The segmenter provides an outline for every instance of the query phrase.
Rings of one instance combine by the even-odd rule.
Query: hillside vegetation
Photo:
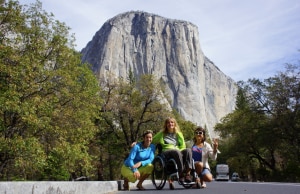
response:
[[[70,28],[55,19],[53,15],[43,11],[41,1],[31,5],[20,5],[18,1],[8,1],[0,0],[0,135],[0,181],[19,180],[69,180],[81,176],[87,176],[91,180],[113,180],[120,179],[120,170],[123,160],[133,141],[139,141],[144,130],[151,129],[155,132],[161,130],[164,119],[169,116],[175,116],[187,141],[192,139],[195,124],[184,120],[161,99],[164,89],[152,75],[146,75],[136,78],[129,71],[129,78],[113,79],[109,82],[100,82],[92,72],[89,64],[82,63],[80,54],[74,49],[75,37],[69,33]],[[215,128],[221,135],[220,149],[222,153],[218,157],[218,163],[228,163],[232,171],[236,171],[247,180],[280,181],[299,181],[300,171],[300,151],[299,108],[300,88],[299,65],[287,65],[286,71],[264,80],[253,79],[239,84],[239,91],[235,111],[222,119]]]

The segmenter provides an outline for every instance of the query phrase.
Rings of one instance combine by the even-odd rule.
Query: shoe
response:
[[[178,181],[183,183],[185,180],[185,178],[184,177],[180,177]]]
[[[169,186],[170,190],[174,190],[174,186],[173,182],[169,182]]]
[[[127,179],[125,179],[124,182],[123,186],[124,190],[130,191],[129,190],[129,183]]]
[[[184,181],[188,183],[192,182],[192,180],[190,176],[191,175],[186,175]]]
[[[139,189],[137,190],[145,190],[145,188],[141,185],[140,185],[135,186]]]
[[[206,184],[204,182],[201,186],[201,188],[206,188]]]

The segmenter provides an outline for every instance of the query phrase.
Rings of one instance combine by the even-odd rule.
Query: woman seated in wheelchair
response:
[[[143,141],[137,143],[132,147],[129,155],[125,161],[121,169],[121,173],[124,178],[124,190],[129,190],[129,182],[135,183],[137,179],[139,181],[136,187],[140,190],[144,190],[144,187],[142,185],[143,181],[152,173],[153,169],[152,160],[153,162],[155,151],[155,145],[151,144],[153,135],[153,132],[150,130],[148,130],[143,133]]]
[[[153,137],[153,141],[151,141],[155,144],[160,144],[162,147],[162,154],[167,158],[165,159],[169,159],[173,158],[175,160],[178,167],[179,179],[179,181],[184,182],[192,182],[190,174],[193,165],[192,152],[190,148],[186,148],[186,146],[182,132],[181,132],[176,120],[173,118],[167,118],[164,123],[163,130],[159,132]],[[169,179],[170,189],[174,189],[173,181]]]
[[[197,127],[194,131],[194,145],[192,146],[193,160],[194,158],[196,172],[200,178],[201,187],[205,189],[206,185],[205,182],[211,182],[212,180],[212,176],[208,162],[208,161],[209,156],[212,160],[217,160],[218,144],[218,139],[214,139],[213,142],[213,149],[210,144],[206,142],[206,140],[205,129],[201,127]]]

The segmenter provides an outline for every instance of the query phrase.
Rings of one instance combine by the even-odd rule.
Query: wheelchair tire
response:
[[[152,182],[153,184],[157,190],[161,190],[165,185],[167,177],[166,172],[164,159],[160,156],[159,155],[154,158],[153,163],[154,168],[152,172]]]

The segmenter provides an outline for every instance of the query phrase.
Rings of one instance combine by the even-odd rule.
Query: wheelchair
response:
[[[177,181],[179,185],[181,185],[185,188],[187,189],[192,187],[196,184],[196,188],[201,188],[201,186],[200,181],[196,181],[198,178],[198,176],[195,169],[194,162],[194,160],[192,164],[193,167],[192,167],[190,175],[192,179],[192,182],[187,182],[181,181],[180,182],[178,169],[176,161],[172,158],[168,159],[163,155],[160,145],[157,145],[159,151],[158,153],[155,157],[152,163],[154,167],[151,178],[153,184],[157,190],[159,190],[163,189],[167,180],[171,180],[172,182]]]

